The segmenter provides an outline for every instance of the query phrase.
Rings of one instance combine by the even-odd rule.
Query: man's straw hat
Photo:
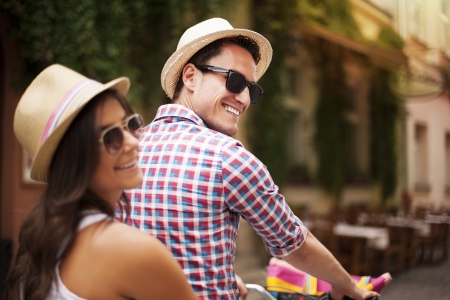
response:
[[[33,162],[31,168],[31,179],[47,182],[47,175],[54,153],[67,129],[78,114],[91,99],[106,89],[116,89],[121,95],[126,95],[130,85],[129,79],[124,76],[104,84],[85,77],[76,72],[61,65],[55,64],[45,69],[37,76],[26,90],[17,106],[14,118],[14,132],[21,145],[33,156]]]
[[[163,69],[161,76],[161,84],[168,97],[172,99],[174,92],[182,70],[191,57],[202,48],[207,45],[216,40],[229,37],[234,37],[239,35],[247,37],[253,40],[259,45],[261,58],[256,67],[256,78],[258,81],[267,69],[272,58],[272,49],[268,40],[261,35],[253,31],[245,29],[234,29],[229,22],[220,18],[213,18],[197,24],[186,30],[180,39],[177,49],[167,61]]]

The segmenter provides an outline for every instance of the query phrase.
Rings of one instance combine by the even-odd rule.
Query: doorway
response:
[[[3,46],[0,38],[0,221],[2,215],[2,204],[4,200],[2,196],[3,172],[3,164],[4,126],[3,122],[4,118],[5,87],[4,82],[5,77],[4,74],[4,55]],[[8,270],[10,265],[12,253],[12,244],[11,239],[4,238],[2,234],[2,223],[0,222],[0,298],[3,292],[5,285],[5,281]]]

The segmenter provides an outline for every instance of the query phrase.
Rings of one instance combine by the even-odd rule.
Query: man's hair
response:
[[[252,56],[257,65],[261,58],[259,45],[252,39],[246,36],[238,35],[239,36],[225,38],[217,40],[207,45],[194,54],[186,64],[191,63],[195,65],[202,65],[206,64],[209,60],[217,56],[221,53],[223,46],[227,44],[235,44],[247,50]],[[172,99],[172,101],[177,99],[184,85],[182,78],[181,80],[182,75],[181,71]]]

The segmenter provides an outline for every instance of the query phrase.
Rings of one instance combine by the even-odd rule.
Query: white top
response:
[[[53,282],[49,293],[46,299],[49,300],[85,300],[79,297],[67,289],[67,288],[62,281],[60,276],[59,267],[59,263],[58,263],[55,270],[57,281]],[[102,213],[89,211],[86,211],[82,213],[85,214],[84,218],[80,222],[78,229],[78,232],[91,225],[98,222],[103,221],[110,218],[106,214]],[[63,251],[66,245],[68,240],[63,242],[61,252]]]

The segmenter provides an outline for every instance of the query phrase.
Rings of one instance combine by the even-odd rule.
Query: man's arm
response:
[[[345,294],[355,300],[360,300],[375,296],[380,296],[376,292],[370,291],[365,291],[359,288],[350,276],[331,253],[308,231],[307,237],[300,248],[294,251],[285,257],[282,258],[295,267],[320,279],[326,281],[332,285],[331,295],[333,299],[338,300],[342,299]]]
[[[241,277],[236,274],[235,274],[238,287],[239,293],[239,295],[240,299],[245,300],[248,294],[248,290],[244,282],[241,278]]]

